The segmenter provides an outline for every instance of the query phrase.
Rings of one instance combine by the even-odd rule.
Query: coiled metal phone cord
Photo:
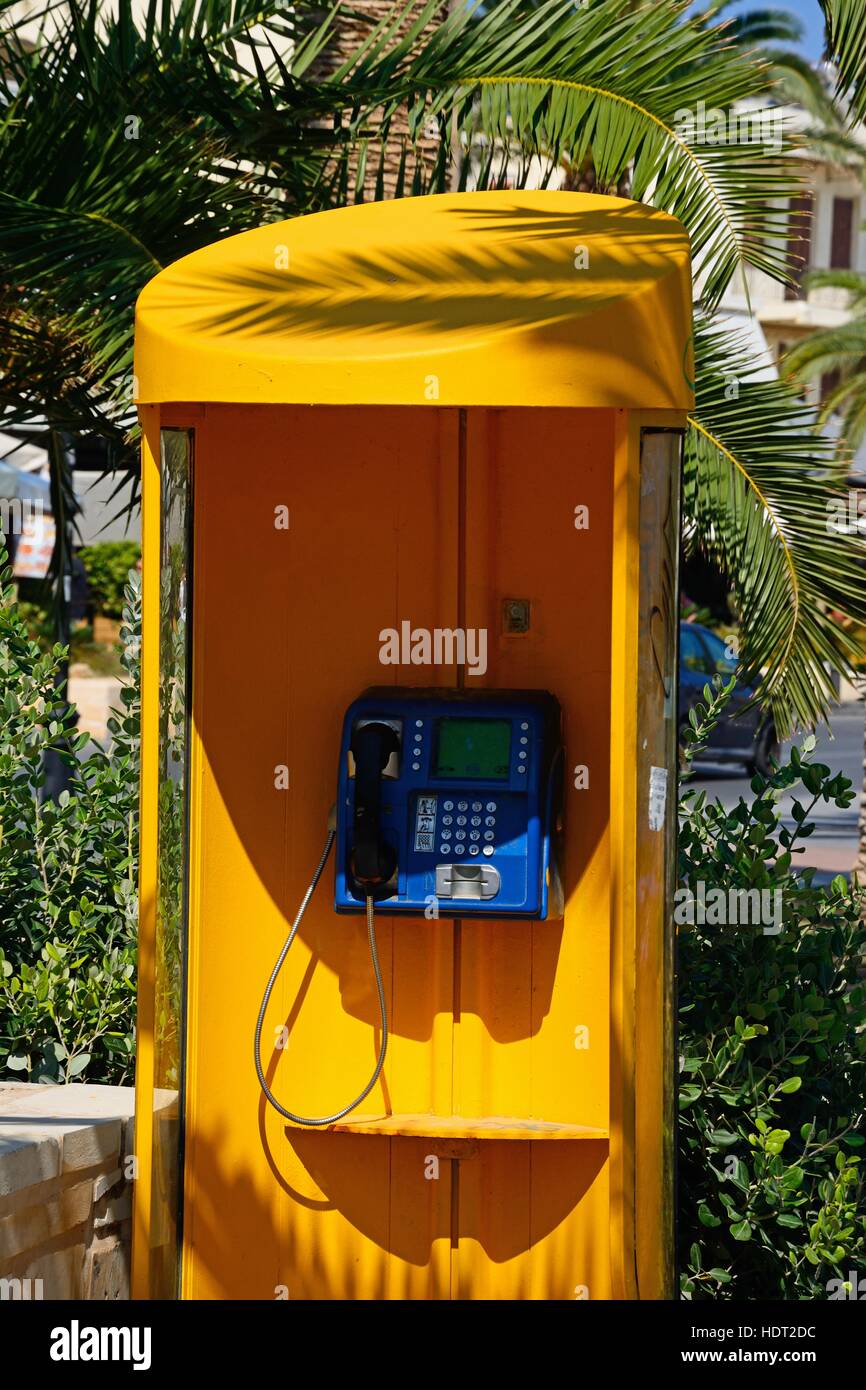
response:
[[[294,1113],[282,1106],[272,1093],[265,1078],[261,1060],[261,1037],[265,1016],[276,981],[327,862],[335,837],[335,830],[330,826],[322,855],[267,984],[257,1018],[254,1043],[255,1063],[258,1080],[265,1097],[280,1115],[295,1124],[311,1127],[325,1126],[338,1121],[358,1106],[370,1092],[380,1076],[385,1059],[388,1037],[385,997],[375,938],[373,897],[366,897],[366,912],[369,946],[378,997],[381,1022],[381,1043],[378,1058],[373,1074],[365,1087],[353,1101],[333,1114],[325,1117],[305,1117]]]

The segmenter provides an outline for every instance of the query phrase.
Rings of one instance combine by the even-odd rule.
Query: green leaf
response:
[[[778,1089],[785,1094],[791,1094],[796,1092],[802,1087],[802,1078],[799,1076],[794,1076],[785,1080]]]
[[[866,115],[866,14],[859,0],[820,0],[827,26],[827,47],[836,64],[836,88],[838,96],[852,100],[852,118],[863,120]]]
[[[798,1189],[802,1186],[805,1176],[804,1170],[798,1166],[793,1166],[784,1173],[781,1180],[781,1186],[787,1190],[794,1190]]]
[[[713,1129],[708,1132],[708,1138],[711,1143],[720,1147],[727,1147],[739,1141],[740,1136],[734,1132],[722,1129]]]

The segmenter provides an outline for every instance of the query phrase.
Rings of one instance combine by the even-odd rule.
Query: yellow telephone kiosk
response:
[[[497,191],[369,204],[265,226],[196,252],[157,275],[138,300],[136,372],[143,435],[144,595],[140,958],[133,1295],[198,1299],[659,1299],[672,1294],[672,963],[670,898],[674,843],[678,507],[681,438],[692,396],[690,271],[686,234],[671,217],[626,200],[554,191]]]

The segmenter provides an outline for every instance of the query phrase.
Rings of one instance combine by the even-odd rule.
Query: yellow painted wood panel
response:
[[[365,685],[394,683],[399,671],[379,664],[379,631],[405,618],[428,626],[456,620],[456,466],[453,417],[433,412],[407,430],[398,412],[209,409],[197,443],[195,621],[197,652],[194,699],[196,737],[201,743],[201,857],[192,896],[189,1074],[184,1293],[189,1297],[273,1297],[277,1287],[303,1297],[381,1297],[385,1286],[391,1202],[387,1164],[370,1166],[370,1143],[291,1131],[260,1097],[252,1062],[252,1031],[264,984],[321,852],[336,784],[339,735],[344,709]],[[263,1035],[266,1072],[281,1101],[301,1113],[327,1114],[357,1095],[371,1072],[378,1045],[378,1013],[363,918],[334,915],[331,864],[305,919],[273,998]],[[377,933],[392,1032],[384,1080],[360,1110],[450,1108],[450,934],[433,921],[378,918]],[[290,1025],[290,1045],[275,1057],[271,1045],[281,1026]],[[453,682],[453,670],[424,671],[429,684]],[[280,764],[288,767],[289,790],[276,790],[273,775]],[[273,526],[277,506],[289,507],[289,530]],[[431,1188],[422,1178],[417,1197],[427,1211]]]
[[[476,411],[210,406],[196,424],[192,864],[183,1292],[191,1298],[605,1298],[617,1293],[633,1250],[632,1171],[608,1160],[630,1143],[628,1058],[633,1026],[628,940],[613,949],[610,887],[611,611],[636,619],[636,569],[627,567],[634,536],[613,555],[617,526],[632,527],[618,490],[633,458],[613,411]],[[263,986],[318,860],[336,787],[339,734],[345,708],[367,685],[454,685],[455,669],[381,666],[378,634],[406,619],[416,626],[487,628],[488,669],[466,687],[549,689],[563,706],[565,737],[564,854],[565,918],[559,921],[376,919],[391,1038],[384,1078],[336,1134],[289,1127],[260,1097],[252,1061],[252,1033]],[[305,1114],[328,1114],[357,1095],[372,1070],[378,1046],[378,1015],[363,918],[334,915],[332,863],[308,912],[274,995],[263,1032],[265,1072],[282,1103]],[[518,1126],[531,1120],[611,1137],[540,1140]],[[532,622],[526,635],[502,630],[506,600],[529,600]],[[353,1125],[394,1116],[382,1133],[352,1134]],[[499,1134],[520,1133],[521,1141],[483,1138],[487,1121]],[[288,508],[288,529],[273,525],[278,507]],[[274,772],[286,767],[289,789],[277,789]],[[577,767],[588,769],[588,787],[574,786]],[[289,1046],[272,1049],[284,1026]]]
[[[468,413],[466,625],[489,628],[489,668],[481,684],[494,688],[543,688],[554,692],[563,707],[565,744],[564,815],[565,920],[536,923],[466,919],[462,927],[459,1019],[455,1026],[455,1107],[465,1114],[504,1113],[607,1129],[609,1098],[609,861],[608,857],[610,642],[613,417],[609,412],[517,409]],[[464,1265],[465,1229],[474,1222],[520,1223],[519,1211],[546,1197],[523,1158],[505,1178],[508,1163],[486,1159],[497,1182],[517,1186],[491,1207],[486,1182],[461,1174],[460,1266],[463,1297],[491,1297],[482,1261]],[[577,1143],[563,1151],[561,1191],[571,1197],[546,1212],[567,1230],[565,1244],[586,1242],[600,1213],[568,1179],[590,1161]],[[532,1267],[534,1297],[568,1297],[559,1281],[546,1287],[544,1269],[553,1278],[553,1266],[528,1254],[514,1287],[527,1288]],[[508,599],[530,602],[530,629],[525,634],[505,631],[504,609]],[[596,1297],[605,1297],[610,1275],[599,1247],[592,1273]],[[574,788],[575,766],[588,768],[588,788]],[[546,1240],[552,1234],[541,1220],[537,1239]],[[483,1212],[474,1207],[474,1193],[486,1203]],[[606,1150],[593,1156],[603,1168]]]

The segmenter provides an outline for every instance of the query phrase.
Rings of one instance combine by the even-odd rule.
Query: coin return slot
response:
[[[482,900],[496,897],[500,888],[500,875],[497,869],[488,865],[439,864],[436,868],[436,896],[441,898]]]

